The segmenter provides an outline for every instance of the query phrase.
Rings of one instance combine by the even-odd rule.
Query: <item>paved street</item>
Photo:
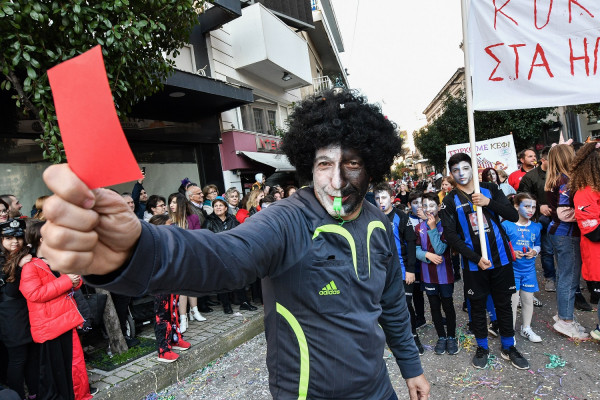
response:
[[[432,386],[432,399],[532,399],[536,400],[563,399],[600,399],[599,375],[597,367],[600,344],[594,341],[574,342],[551,330],[548,324],[555,312],[554,293],[541,292],[538,297],[544,302],[544,307],[535,309],[533,328],[544,340],[541,344],[530,343],[517,334],[517,346],[530,361],[531,369],[527,371],[517,370],[499,357],[500,340],[490,338],[490,352],[497,357],[488,370],[476,370],[471,367],[474,339],[468,338],[463,342],[461,352],[455,356],[433,354],[432,347],[437,339],[433,326],[429,324],[420,329],[421,340],[428,347],[422,359],[426,374]],[[149,395],[146,399],[233,399],[256,400],[269,399],[267,370],[265,364],[266,347],[263,333],[250,341],[236,348],[180,382],[156,394]],[[386,350],[387,364],[393,384],[400,398],[407,398],[407,391],[395,362]],[[462,284],[458,284],[456,305],[459,329],[466,324],[467,314],[459,310],[462,299]],[[577,312],[577,318],[587,329],[596,323],[596,312]],[[559,355],[566,363],[565,367],[553,369],[545,368],[551,359],[543,353]]]

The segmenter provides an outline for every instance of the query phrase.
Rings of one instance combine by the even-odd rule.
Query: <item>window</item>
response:
[[[273,134],[276,126],[276,112],[273,110],[267,110],[268,125],[268,129],[269,133]]]
[[[263,109],[256,108],[252,108],[253,113],[254,131],[262,133],[266,133],[264,127],[263,121],[264,115]]]

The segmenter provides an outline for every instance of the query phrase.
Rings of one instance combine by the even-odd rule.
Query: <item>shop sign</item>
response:
[[[281,138],[261,136],[256,135],[256,146],[258,152],[270,152],[274,153],[279,152],[281,144]]]

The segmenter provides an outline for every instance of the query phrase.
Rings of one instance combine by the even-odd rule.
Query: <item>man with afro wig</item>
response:
[[[136,217],[120,196],[104,189],[91,190],[65,165],[50,166],[44,175],[47,186],[56,193],[45,202],[44,252],[53,268],[66,273],[82,273],[87,283],[119,293],[138,296],[148,293],[176,293],[195,296],[213,292],[239,289],[258,278],[262,278],[270,390],[274,399],[358,399],[397,400],[382,356],[386,342],[394,355],[412,399],[428,399],[430,386],[424,376],[417,348],[413,339],[393,232],[387,217],[376,207],[364,200],[370,182],[380,181],[401,149],[401,142],[394,125],[383,116],[379,108],[354,91],[336,89],[301,101],[290,117],[289,130],[283,140],[282,148],[301,179],[312,183],[290,197],[274,203],[234,229],[217,234],[206,230],[191,231],[147,224]]]

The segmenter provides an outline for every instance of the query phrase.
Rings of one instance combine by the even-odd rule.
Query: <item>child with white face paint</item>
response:
[[[536,201],[529,193],[519,193],[513,199],[513,203],[519,214],[519,222],[504,221],[502,224],[508,235],[514,248],[515,258],[513,265],[516,288],[517,292],[512,295],[513,326],[516,324],[517,310],[520,297],[521,301],[523,323],[519,334],[532,342],[541,342],[542,338],[532,330],[531,323],[533,312],[533,293],[539,290],[535,270],[535,259],[541,248],[541,224],[530,221],[536,210]]]
[[[439,338],[433,352],[439,355],[446,353],[453,355],[458,353],[460,349],[458,340],[456,336],[456,316],[453,303],[454,275],[451,259],[451,251],[443,235],[443,228],[438,215],[438,206],[439,200],[436,193],[427,193],[422,198],[423,211],[427,218],[416,227],[415,231],[417,238],[417,257],[421,262],[420,268],[422,287],[427,295],[435,328]],[[446,324],[444,324],[442,316],[442,308],[446,317]]]

